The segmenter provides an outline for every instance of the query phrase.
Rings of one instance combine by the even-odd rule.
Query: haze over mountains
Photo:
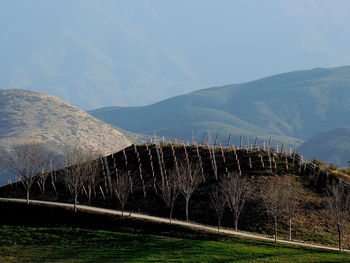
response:
[[[203,87],[198,78],[189,68],[185,60],[174,51],[158,43],[154,42],[128,20],[126,7],[139,8],[143,5],[129,0],[127,5],[119,1],[72,0],[48,1],[44,0],[32,1],[19,1],[1,1],[0,6],[0,28],[3,34],[0,54],[2,58],[0,64],[0,87],[27,89],[49,93],[60,97],[80,107],[87,108],[95,108],[108,105],[136,105],[145,104]]]
[[[349,166],[350,156],[350,126],[346,126],[319,133],[298,147],[297,150],[303,153],[309,158],[317,157],[319,159],[324,160],[328,163],[330,163],[342,166]]]
[[[204,132],[220,133],[222,141],[228,135],[252,137],[270,137],[295,147],[320,132],[349,125],[349,76],[349,68],[345,67],[302,71],[261,78],[265,76],[306,68],[325,67],[350,64],[350,52],[348,48],[350,21],[349,15],[350,2],[341,0],[307,1],[263,0],[241,1],[222,0],[218,3],[214,1],[112,0],[65,0],[57,1],[35,0],[0,1],[0,29],[1,33],[0,66],[0,89],[21,89],[37,91],[55,95],[85,110],[111,106],[119,107],[92,111],[96,117],[130,131],[174,137],[200,140]],[[137,140],[140,135],[127,133],[129,137]],[[221,86],[226,83],[242,83],[240,84]],[[211,86],[218,87],[203,90]]]
[[[201,140],[204,133],[220,134],[219,142],[224,142],[229,134],[233,135],[233,142],[238,144],[238,137],[243,136],[246,144],[249,136],[252,142],[256,136],[262,139],[272,137],[275,143],[285,143],[291,147],[295,147],[309,158],[317,157],[329,163],[345,166],[350,158],[350,135],[347,128],[340,128],[324,133],[317,133],[348,125],[350,118],[350,88],[350,67],[340,67],[336,68],[308,70],[281,74],[246,83],[210,88],[171,98],[148,106],[138,107],[108,107],[89,112],[101,120],[115,126],[115,129],[99,121],[80,109],[54,96],[35,92],[20,90],[0,90],[0,140],[2,144],[11,143],[23,138],[35,138],[50,142],[54,149],[62,150],[67,145],[79,145],[105,153],[115,152],[130,144],[130,140],[136,142],[150,137],[141,136],[137,133],[153,135],[154,131],[158,135],[189,140]],[[316,134],[315,138],[309,139]]]
[[[342,0],[308,1],[263,0],[240,1],[222,0],[220,2],[195,0],[191,1],[135,0],[62,0],[58,1],[36,0],[0,1],[0,30],[1,34],[0,65],[0,88],[7,89],[16,88],[33,90],[55,95],[86,110],[107,106],[137,106],[151,104],[167,98],[210,86],[248,81],[277,73],[309,68],[350,64],[350,56],[348,48],[350,21],[348,14],[350,3]]]
[[[104,123],[96,119],[80,109],[55,96],[36,92],[21,90],[0,90],[0,145],[7,146],[22,140],[36,140],[46,142],[51,149],[59,153],[61,153],[70,147],[78,147],[85,150],[91,150],[103,154],[108,154],[124,148],[132,144],[123,134],[111,126]]]
[[[108,123],[134,132],[152,134],[154,130],[159,135],[182,138],[192,140],[192,130],[197,139],[201,137],[204,132],[211,131],[212,133],[219,132],[223,138],[231,134],[235,136],[272,137],[276,140],[283,141],[294,147],[321,131],[324,131],[350,124],[350,67],[339,67],[337,68],[307,70],[281,74],[258,80],[241,84],[230,85],[201,90],[184,95],[171,98],[152,105],[141,107],[110,107],[89,112],[94,116]]]

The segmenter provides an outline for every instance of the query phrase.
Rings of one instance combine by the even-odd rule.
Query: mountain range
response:
[[[239,136],[267,138],[272,137],[275,142],[284,142],[292,147],[296,147],[319,132],[348,125],[350,121],[350,66],[333,68],[320,68],[280,74],[250,82],[199,90],[194,92],[164,100],[151,105],[139,107],[111,107],[98,109],[89,112],[94,116],[108,123],[133,132],[149,134],[155,133],[162,136],[175,137],[187,140],[200,139],[205,132],[219,133],[223,140],[231,133],[237,142]]]
[[[219,142],[225,143],[231,133],[233,143],[238,143],[242,135],[245,143],[252,142],[257,137],[262,141],[272,137],[274,144],[283,142],[286,146],[295,148],[310,158],[315,157],[344,167],[349,159],[350,145],[348,145],[350,136],[348,127],[350,119],[350,66],[335,68],[306,70],[281,74],[245,83],[209,88],[170,98],[148,106],[136,107],[110,107],[93,110],[89,114],[57,97],[43,93],[15,89],[9,90],[0,90],[0,145],[7,145],[24,138],[35,138],[49,142],[52,148],[60,151],[68,145],[79,145],[105,153],[115,152],[131,144],[149,140],[154,135],[189,140],[201,141],[203,134],[207,134],[206,140],[213,141],[214,137],[219,133]]]

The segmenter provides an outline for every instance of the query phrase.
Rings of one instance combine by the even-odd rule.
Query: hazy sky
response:
[[[85,108],[91,108],[110,105],[138,105],[151,103],[164,98],[200,88],[247,81],[283,72],[320,67],[330,67],[350,64],[350,1],[346,0],[180,0],[173,1],[166,0],[0,0],[0,88],[22,88],[49,92]],[[88,98],[76,97],[85,90]],[[148,89],[148,93],[142,93],[142,89]]]
[[[150,0],[144,5],[152,11],[153,17],[147,21],[140,19],[140,26],[154,39],[172,48],[185,57],[189,64],[205,83],[212,85],[252,80],[264,76],[289,71],[317,67],[327,67],[350,64],[350,1],[344,0],[223,0],[216,1],[202,0],[182,0],[174,1]],[[140,17],[141,10],[133,15]]]

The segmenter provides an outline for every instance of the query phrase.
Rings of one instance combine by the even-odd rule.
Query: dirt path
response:
[[[220,229],[219,233],[222,233],[238,237],[243,237],[251,239],[259,240],[263,241],[274,242],[273,238],[247,232],[236,231],[228,229]],[[77,205],[78,211],[92,212],[95,213],[121,216],[121,211],[84,205]],[[196,223],[177,220],[172,220],[172,224],[177,225],[189,227],[195,229],[201,230],[214,233],[218,233],[217,227],[203,225]],[[157,217],[133,212],[130,215],[129,212],[124,212],[124,216],[128,217],[156,222],[165,223],[169,224],[170,223],[168,218]],[[277,242],[280,243],[295,245],[304,247],[315,248],[337,251],[339,248],[325,246],[321,245],[309,244],[301,242],[282,240],[278,239]],[[67,208],[69,209],[73,209],[73,204],[66,203],[45,201],[31,200],[30,203],[31,204],[50,206]],[[26,203],[26,199],[6,198],[0,198],[0,202]],[[347,252],[350,252],[350,250],[343,250]]]

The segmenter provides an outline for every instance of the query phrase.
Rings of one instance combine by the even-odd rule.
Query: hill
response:
[[[162,198],[162,184],[172,176],[177,164],[189,162],[199,162],[202,180],[199,186],[195,190],[189,204],[190,221],[212,225],[217,225],[217,219],[214,209],[211,205],[210,193],[213,193],[228,172],[240,172],[250,180],[253,191],[245,206],[239,221],[239,229],[251,232],[267,234],[272,234],[273,225],[270,217],[266,213],[260,193],[270,184],[269,190],[274,188],[274,183],[286,181],[294,182],[302,188],[297,195],[299,199],[299,209],[293,223],[293,236],[298,240],[332,245],[336,245],[336,237],[333,233],[333,226],[327,204],[326,186],[338,179],[336,175],[303,162],[298,154],[293,154],[278,153],[272,150],[266,151],[258,148],[252,149],[248,148],[236,150],[235,148],[191,146],[170,144],[158,145],[133,145],[115,153],[98,160],[99,168],[86,179],[85,190],[90,186],[92,191],[90,196],[87,191],[82,191],[78,198],[80,204],[90,204],[97,207],[120,208],[116,192],[119,183],[118,178],[127,176],[131,188],[125,209],[131,211],[164,217],[169,217],[169,210]],[[62,171],[56,171],[53,176],[48,172],[45,188],[40,188],[40,183],[34,184],[30,196],[35,199],[53,200],[63,202],[72,202],[72,194],[64,181]],[[4,197],[25,197],[25,190],[20,182],[0,187],[0,195]],[[185,198],[180,194],[176,200],[173,212],[174,218],[185,219]],[[234,219],[227,206],[221,222],[223,227],[231,227]],[[281,218],[278,233],[284,237],[288,236],[288,226],[285,220]],[[90,176],[95,178],[93,185],[89,184]],[[285,193],[289,187],[285,186]]]
[[[322,132],[316,135],[298,147],[297,150],[304,153],[308,158],[315,158],[323,160],[327,163],[331,163],[340,166],[349,166],[348,161],[350,161],[350,127],[348,126],[346,127],[342,127],[330,130],[326,132]]]
[[[298,145],[318,132],[346,125],[350,122],[350,106],[348,102],[350,98],[350,66],[336,68],[305,70],[276,75],[247,83],[210,88],[171,98],[148,106],[138,107],[112,107],[94,110],[89,113],[106,122],[134,132],[150,134],[156,131],[157,135],[162,135],[192,140],[192,133],[197,140],[202,137],[204,132],[210,131],[214,133],[219,132],[222,138],[232,134],[236,138],[241,135],[253,137],[272,137],[276,140],[283,141],[294,147]]]
[[[0,90],[0,145],[8,145],[22,139],[32,138],[44,141],[54,150],[58,152],[63,150],[68,146],[77,146],[83,149],[91,149],[106,154],[119,150],[131,144],[129,140],[120,132],[111,126],[96,119],[77,107],[68,103],[57,97],[43,93],[21,90]]]

